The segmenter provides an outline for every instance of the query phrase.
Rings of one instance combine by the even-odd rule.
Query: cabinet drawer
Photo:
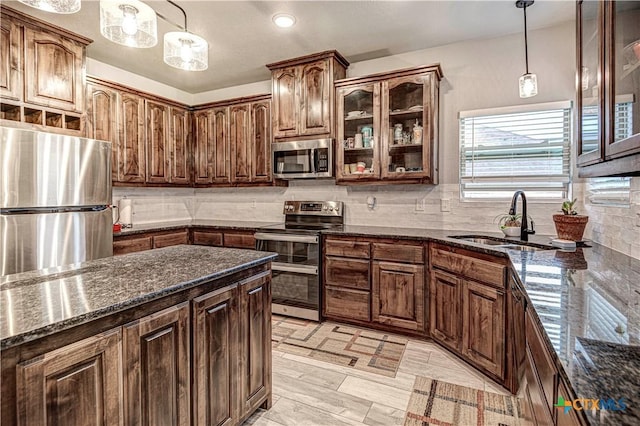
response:
[[[527,312],[526,319],[526,339],[528,352],[532,363],[532,369],[542,391],[542,397],[545,402],[549,413],[553,413],[553,405],[556,400],[554,395],[556,387],[556,371],[555,366],[548,352],[542,337],[538,331],[536,324],[531,316],[531,312]]]
[[[223,246],[223,236],[222,232],[215,232],[193,231],[193,245],[219,246]]]
[[[374,260],[383,260],[416,264],[424,264],[424,250],[422,246],[380,243],[373,243],[372,251]]]
[[[351,257],[355,258],[368,259],[370,255],[370,244],[367,242],[362,242],[342,240],[335,240],[327,239],[325,243],[325,251],[326,255],[331,255],[343,257]]]
[[[152,241],[152,237],[148,236],[142,236],[144,237],[132,238],[124,240],[118,240],[114,241],[113,246],[113,254],[118,255],[137,252],[140,251],[149,250],[153,248]]]
[[[324,293],[325,299],[325,303],[324,316],[334,316],[351,319],[370,321],[370,293],[365,291],[329,287],[325,287]]]
[[[365,290],[370,290],[369,279],[369,260],[363,260],[342,258],[326,257],[325,264],[325,284],[327,285]]]
[[[448,270],[457,274],[469,277],[495,286],[503,289],[505,285],[505,266],[484,260],[447,251],[439,248],[431,248],[431,262],[433,266]]]
[[[224,233],[224,247],[238,248],[255,249],[255,239],[253,234],[231,233]]]
[[[183,244],[188,244],[188,235],[187,231],[177,233],[154,236],[153,238],[154,248],[159,248]]]

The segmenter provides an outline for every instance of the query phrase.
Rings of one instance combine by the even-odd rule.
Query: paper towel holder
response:
[[[132,200],[125,197],[124,197],[118,201],[118,220],[122,227],[123,228],[133,228],[132,219]]]

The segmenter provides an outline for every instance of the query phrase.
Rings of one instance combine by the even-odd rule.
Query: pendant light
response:
[[[520,0],[516,1],[516,8],[522,8],[524,13],[524,26],[525,48],[525,56],[526,72],[519,79],[519,94],[521,98],[526,98],[536,96],[538,91],[536,74],[529,73],[528,64],[528,53],[527,32],[526,9],[534,3],[534,0]]]
[[[164,62],[173,67],[189,71],[202,71],[208,69],[208,44],[206,40],[194,34],[188,32],[187,25],[187,15],[183,8],[170,0],[166,0],[180,10],[184,17],[184,31],[167,32],[164,36]]]
[[[149,6],[137,0],[100,0],[100,30],[102,35],[106,38],[116,43],[131,47],[142,48],[148,48],[157,45],[157,20],[155,11]]]
[[[18,0],[22,3],[35,8],[45,11],[54,13],[65,14],[70,14],[78,12],[81,8],[81,0]]]

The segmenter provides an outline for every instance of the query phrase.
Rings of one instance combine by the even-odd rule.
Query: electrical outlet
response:
[[[640,213],[637,213],[636,216],[635,225],[638,227],[640,227]]]
[[[441,212],[450,212],[451,210],[451,204],[450,199],[441,199]]]
[[[252,201],[252,208],[254,208],[254,210],[257,206],[256,200],[254,198]]]
[[[425,211],[425,200],[423,199],[416,199],[416,203],[415,208],[416,211]]]

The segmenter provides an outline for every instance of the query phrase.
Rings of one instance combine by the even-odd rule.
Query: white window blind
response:
[[[588,198],[591,204],[599,205],[620,206],[628,207],[630,204],[630,178],[626,177],[605,177],[603,178],[594,178],[588,179],[587,187],[588,193]]]
[[[565,199],[569,197],[570,170],[571,104],[567,101],[488,110],[460,112],[460,178],[462,198],[468,200],[485,200],[510,198],[517,189],[525,189],[528,198],[556,200]]]

